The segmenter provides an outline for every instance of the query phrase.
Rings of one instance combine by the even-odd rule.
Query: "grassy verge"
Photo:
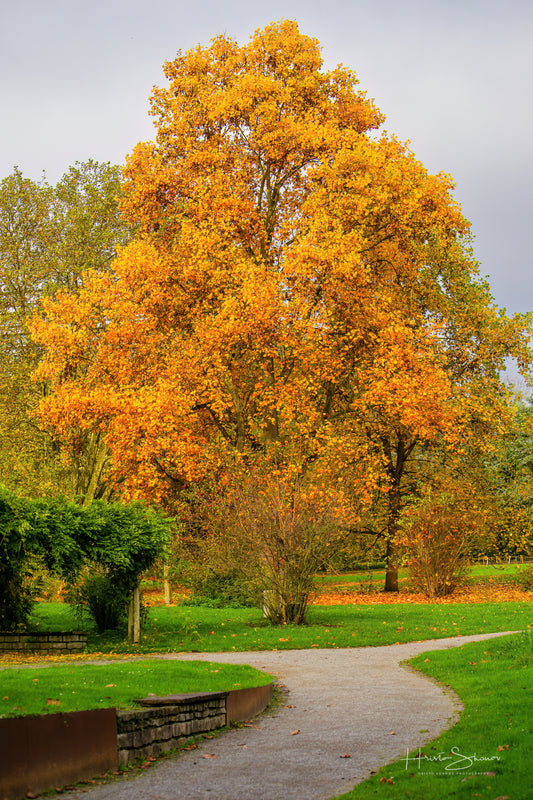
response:
[[[265,624],[260,610],[248,608],[216,608],[188,606],[156,606],[150,609],[140,645],[133,646],[124,638],[124,632],[99,634],[88,623],[84,626],[89,632],[89,653],[205,652],[285,649],[349,647],[384,645],[478,633],[526,629],[532,622],[532,606],[530,602],[503,602],[499,603],[455,604],[442,605],[436,604],[400,603],[392,605],[362,605],[312,606],[309,610],[308,624],[301,626],[272,626]],[[76,619],[67,605],[59,603],[38,603],[31,627],[43,630],[55,631],[76,629]]]
[[[327,586],[333,584],[348,584],[361,582],[374,581],[380,584],[384,584],[385,574],[385,570],[381,568],[369,570],[360,570],[348,573],[330,574],[320,574],[315,577],[315,584],[319,587]],[[399,578],[406,578],[408,574],[407,570],[403,569],[399,571]]]
[[[135,706],[135,699],[146,697],[150,694],[159,695],[209,691],[225,691],[263,685],[271,681],[272,676],[248,666],[198,662],[180,662],[154,659],[149,661],[134,661],[101,665],[87,664],[65,665],[30,669],[6,669],[0,671],[0,717],[74,711],[108,707],[127,708]]]
[[[373,584],[378,590],[383,587],[385,579],[385,569],[379,568],[375,569],[359,570],[354,572],[329,575],[317,575],[315,581],[317,588],[321,590],[337,587],[364,589],[366,584]],[[509,583],[516,582],[521,572],[527,569],[529,564],[512,564],[490,565],[478,564],[472,565],[468,570],[465,580],[467,585],[474,585],[495,582]],[[403,567],[399,572],[399,581],[402,586],[409,584],[409,571]]]
[[[532,709],[533,705],[533,636],[529,633],[471,644],[459,649],[422,654],[409,662],[424,673],[452,687],[460,695],[465,707],[459,723],[430,744],[379,771],[376,775],[342,796],[342,800],[366,800],[377,797],[393,800],[440,800],[445,797],[452,797],[456,800],[467,800],[471,798],[521,800],[533,797],[531,773],[531,750],[533,731]]]

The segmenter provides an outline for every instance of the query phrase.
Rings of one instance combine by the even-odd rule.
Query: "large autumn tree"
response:
[[[208,480],[229,496],[233,485],[253,484],[257,469],[294,488],[282,496],[303,499],[321,516],[327,505],[338,519],[355,519],[369,506],[383,475],[383,436],[370,435],[373,428],[406,430],[414,438],[445,437],[457,429],[459,413],[449,366],[452,351],[443,344],[454,334],[444,301],[453,285],[476,280],[476,267],[463,243],[470,227],[450,193],[454,185],[446,175],[431,176],[405,145],[379,130],[384,117],[358,87],[354,73],[342,67],[325,73],[317,41],[299,33],[296,23],[285,21],[256,32],[244,47],[222,36],[165,64],[168,87],[154,90],[151,101],[157,129],[156,141],[137,145],[125,166],[122,210],[137,232],[133,242],[121,250],[109,273],[86,272],[80,294],[59,294],[35,326],[35,334],[47,350],[39,372],[55,389],[42,407],[42,417],[59,431],[82,427],[101,430],[113,454],[116,477],[130,494],[178,508],[182,491]],[[462,327],[453,341],[461,349]]]

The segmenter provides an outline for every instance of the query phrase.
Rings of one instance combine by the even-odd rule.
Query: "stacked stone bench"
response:
[[[216,692],[170,695],[162,697],[152,696],[137,701],[143,708],[125,711],[117,710],[117,736],[119,765],[124,766],[139,759],[157,755],[176,748],[191,736],[220,728],[233,722],[238,722],[250,718],[264,709],[271,700],[273,687],[272,682],[268,685],[225,692]]]
[[[176,695],[158,698],[149,698],[139,701],[145,708],[125,711],[117,710],[117,737],[119,765],[124,766],[139,759],[157,755],[176,748],[185,740],[194,735],[226,726],[226,692]]]

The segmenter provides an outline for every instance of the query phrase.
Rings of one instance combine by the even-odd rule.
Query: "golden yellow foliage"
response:
[[[405,430],[416,440],[457,436],[459,421],[467,416],[470,394],[461,390],[460,369],[488,353],[493,368],[508,354],[512,336],[515,350],[523,346],[523,330],[497,318],[481,288],[477,308],[466,309],[460,304],[473,295],[477,271],[464,243],[470,227],[452,196],[453,183],[447,175],[430,175],[405,145],[378,129],[384,118],[347,68],[323,71],[318,41],[300,34],[296,23],[285,21],[259,29],[243,47],[223,35],[166,63],[167,87],[154,89],[150,106],[158,130],[155,142],[138,144],[124,169],[123,215],[137,228],[136,240],[121,250],[110,274],[88,273],[78,296],[63,294],[47,304],[33,331],[47,351],[39,372],[54,388],[42,406],[42,420],[66,434],[73,425],[102,431],[113,454],[115,477],[127,494],[172,505],[183,488],[205,477],[247,467],[255,459],[289,463],[318,486],[332,486],[343,513],[367,507],[383,473],[383,458],[368,430]],[[485,368],[476,380],[493,380]]]

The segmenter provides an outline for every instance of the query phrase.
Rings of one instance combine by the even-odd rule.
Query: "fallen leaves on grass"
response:
[[[359,592],[346,585],[341,585],[328,592],[316,592],[312,594],[310,602],[314,605],[346,605],[353,604],[362,605],[407,603],[428,604],[476,603],[497,602],[521,602],[533,600],[533,593],[524,591],[512,585],[491,585],[469,586],[457,590],[451,595],[439,598],[427,598],[424,594],[411,592],[406,589],[402,589],[398,592],[385,592],[381,591],[369,592]]]
[[[155,590],[142,588],[143,606],[155,606],[164,605],[164,594],[162,590]],[[173,587],[172,594],[173,602],[169,604],[165,604],[168,607],[173,607],[182,601],[189,598],[191,594],[191,590],[183,586],[179,586],[177,587]]]
[[[48,654],[44,655],[38,652],[32,653],[28,653],[24,651],[9,653],[2,653],[0,656],[0,665],[22,663],[26,664],[37,663],[59,663],[75,661],[88,661],[101,658],[107,660],[123,660],[126,655],[118,653],[102,653],[97,651],[71,654]]]

